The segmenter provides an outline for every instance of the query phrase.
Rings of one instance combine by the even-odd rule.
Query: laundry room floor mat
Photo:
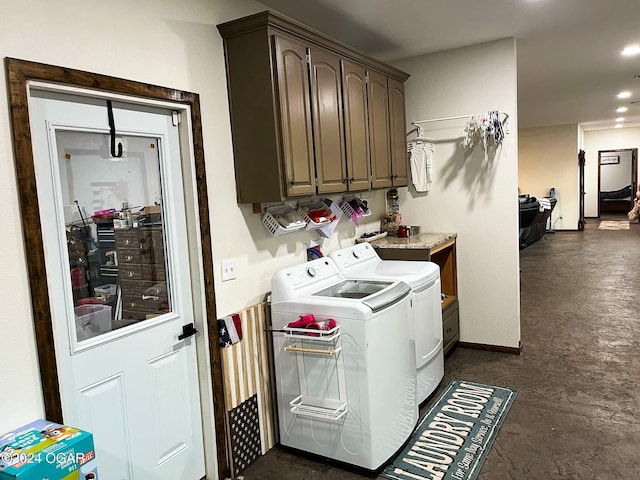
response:
[[[606,220],[599,223],[598,230],[626,230],[630,229],[629,225],[629,221],[625,220],[621,221],[616,221]]]
[[[395,480],[475,480],[487,455],[518,392],[510,389],[456,380],[452,381],[440,397],[420,421],[406,446],[380,474],[383,477]]]

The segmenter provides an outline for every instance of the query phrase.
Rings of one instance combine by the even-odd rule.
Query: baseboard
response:
[[[462,348],[466,348],[480,350],[497,352],[513,354],[520,355],[522,352],[522,345],[520,341],[518,347],[508,347],[504,346],[483,344],[467,342],[458,342],[458,347]]]

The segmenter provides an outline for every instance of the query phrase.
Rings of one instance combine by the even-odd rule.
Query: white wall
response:
[[[406,83],[407,122],[493,110],[500,110],[509,113],[509,133],[498,152],[485,162],[481,147],[476,148],[472,155],[466,155],[461,146],[465,119],[423,124],[426,134],[436,140],[437,147],[433,162],[434,177],[432,190],[428,194],[418,193],[412,187],[401,189],[401,211],[404,223],[422,225],[425,232],[457,232],[458,271],[461,341],[518,348],[520,337],[518,220],[517,184],[518,180],[516,62],[515,39],[506,39],[489,43],[395,61],[394,65],[412,75]]]
[[[216,27],[219,23],[264,10],[264,6],[249,0],[187,0],[180,2],[165,0],[114,1],[97,3],[74,0],[53,3],[45,0],[34,0],[27,2],[4,2],[0,19],[0,55],[99,73],[199,93],[200,95],[209,198],[212,221],[212,237],[215,266],[217,312],[221,316],[260,302],[270,289],[270,279],[275,270],[305,260],[302,242],[315,238],[314,234],[302,232],[278,239],[270,237],[248,205],[237,206],[222,41]],[[0,403],[3,413],[0,417],[0,434],[44,415],[32,319],[24,248],[13,159],[6,88],[0,88],[0,172],[0,188],[5,202],[0,212],[0,224],[9,226],[0,237],[0,271],[5,272],[0,278],[0,330],[3,334],[0,359]],[[373,215],[371,221],[358,229],[350,222],[343,220],[333,238],[324,245],[327,251],[353,243],[353,238],[362,231],[379,228]],[[220,284],[219,261],[227,258],[236,258],[237,280]],[[366,194],[375,213],[384,210],[384,192]],[[3,67],[0,72],[0,83],[6,85]]]
[[[578,229],[579,211],[579,170],[577,157],[579,149],[579,131],[577,125],[573,124],[520,129],[518,150],[519,158],[519,186],[523,194],[529,194],[536,197],[548,197],[551,186],[556,189],[557,204],[552,213],[553,224],[555,230],[574,230]]]
[[[586,157],[585,176],[585,217],[597,217],[598,213],[598,151],[634,148],[640,148],[640,127],[634,128],[626,128],[586,131],[584,147]]]

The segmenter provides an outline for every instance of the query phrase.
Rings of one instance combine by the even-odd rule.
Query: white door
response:
[[[183,326],[194,324],[189,255],[179,140],[171,111],[113,101],[113,116],[117,132],[117,143],[124,145],[121,158],[112,158],[106,100],[31,89],[29,104],[38,194],[64,423],[93,432],[100,478],[112,480],[129,479],[198,480],[205,476],[201,416],[195,340]]]

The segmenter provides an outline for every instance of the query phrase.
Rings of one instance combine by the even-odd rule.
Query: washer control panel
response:
[[[291,278],[292,282],[295,287],[302,287],[316,283],[335,276],[339,275],[339,271],[334,263],[330,259],[320,258],[299,266],[291,270]]]

